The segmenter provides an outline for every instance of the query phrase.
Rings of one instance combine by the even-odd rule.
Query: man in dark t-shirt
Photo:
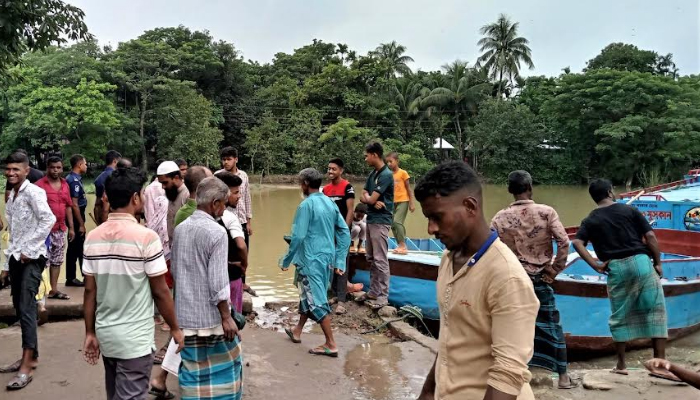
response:
[[[574,247],[581,257],[596,271],[607,276],[607,288],[610,301],[612,314],[609,319],[609,325],[618,356],[617,365],[611,372],[628,376],[625,361],[626,342],[637,339],[652,339],[654,351],[654,358],[665,358],[665,349],[668,336],[664,294],[660,279],[662,272],[661,257],[657,239],[651,226],[642,214],[636,208],[615,202],[615,197],[610,180],[596,180],[589,186],[589,193],[598,206],[583,221],[573,242]],[[651,374],[664,379],[678,380],[671,372],[659,368]],[[592,243],[598,261],[585,249],[588,242]]]

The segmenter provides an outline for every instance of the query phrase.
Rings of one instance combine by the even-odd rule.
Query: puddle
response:
[[[402,368],[401,363],[403,359],[402,350],[399,346],[392,344],[389,339],[380,336],[370,338],[370,342],[360,345],[348,352],[344,369],[345,375],[357,383],[357,388],[353,393],[355,400],[382,400],[415,399],[417,391],[416,385],[421,385],[426,375],[410,374],[408,379]]]

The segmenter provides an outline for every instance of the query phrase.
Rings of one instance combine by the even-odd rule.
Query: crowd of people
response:
[[[59,271],[66,251],[66,286],[84,286],[85,338],[83,356],[92,365],[103,359],[107,399],[175,398],[166,385],[170,372],[165,368],[151,377],[152,366],[174,352],[180,357],[177,377],[182,399],[238,399],[242,397],[243,371],[241,339],[243,291],[254,292],[246,282],[253,217],[249,178],[238,166],[238,151],[228,146],[220,151],[222,168],[214,173],[205,166],[188,166],[185,160],[159,160],[150,183],[145,174],[114,150],[105,155],[106,168],[95,181],[96,203],[91,215],[98,227],[85,233],[87,200],[82,180],[88,162],[81,154],[70,157],[71,172],[64,180],[62,158],[48,157],[46,175],[31,167],[26,153],[18,150],[6,158],[6,215],[10,236],[2,278],[10,277],[13,302],[22,332],[22,357],[0,371],[15,374],[6,387],[12,391],[27,387],[38,364],[37,312],[46,309],[36,298],[42,284],[49,299],[63,300],[69,297],[58,290]],[[558,388],[575,389],[581,380],[567,372],[566,343],[551,283],[565,269],[571,241],[554,208],[534,202],[532,177],[525,171],[513,171],[508,178],[508,189],[515,201],[486,222],[480,177],[464,162],[447,162],[435,167],[416,184],[415,195],[428,222],[428,231],[447,247],[438,270],[437,293],[441,316],[437,357],[420,394],[420,399],[532,399],[529,367],[541,367],[559,374]],[[310,354],[333,357],[340,355],[331,327],[331,315],[347,313],[347,294],[365,289],[362,285],[347,282],[348,254],[364,254],[370,266],[370,286],[357,300],[376,310],[389,304],[389,233],[392,229],[397,245],[393,252],[399,256],[408,254],[404,218],[416,209],[407,171],[401,170],[397,152],[386,155],[380,142],[366,145],[365,160],[372,169],[355,206],[356,191],[344,177],[344,162],[337,158],[329,160],[326,186],[323,173],[308,167],[297,175],[304,199],[295,212],[289,249],[279,265],[284,272],[294,265],[294,283],[299,293],[299,321],[284,331],[292,342],[300,343],[304,325],[310,319],[320,324],[326,342],[310,349]],[[609,180],[595,180],[588,189],[597,206],[581,224],[572,245],[595,271],[606,274],[612,311],[610,330],[618,352],[617,374],[626,374],[625,343],[640,338],[652,338],[655,358],[646,364],[653,375],[664,379],[697,381],[691,373],[664,360],[667,330],[659,247],[653,230],[641,213],[631,206],[617,203]],[[166,331],[171,335],[156,354],[155,329]],[[328,287],[339,299],[334,311],[330,305]],[[585,248],[591,242],[596,258]],[[79,265],[83,281],[75,276]],[[48,265],[48,280],[41,277]]]

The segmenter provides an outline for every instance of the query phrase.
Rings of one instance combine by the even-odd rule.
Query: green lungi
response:
[[[663,289],[658,275],[654,269],[651,260],[647,255],[641,254],[618,260],[612,260],[609,264],[610,270],[607,281],[608,293],[610,300],[612,313],[608,323],[610,328],[614,342],[625,342],[642,338],[668,338],[667,319]]]

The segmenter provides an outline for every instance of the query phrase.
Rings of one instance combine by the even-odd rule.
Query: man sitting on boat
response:
[[[564,332],[560,322],[560,315],[555,303],[554,291],[551,284],[558,274],[565,268],[569,249],[569,239],[556,211],[551,207],[532,201],[532,177],[527,171],[512,171],[508,177],[508,190],[514,197],[515,201],[495,215],[492,221],[492,227],[498,234],[500,238],[515,254],[533,283],[536,295],[540,302],[540,308],[535,329],[534,356],[528,365],[547,369],[559,374],[558,388],[569,389],[577,387],[581,381],[571,379],[567,372],[567,353]],[[553,261],[553,240],[557,241],[557,253]]]
[[[533,354],[535,323],[539,305],[532,283],[513,252],[499,240],[497,233],[490,230],[483,214],[482,189],[475,171],[463,162],[455,161],[439,165],[425,175],[415,188],[415,197],[421,204],[423,213],[428,219],[428,232],[443,242],[448,250],[443,256],[438,272],[437,284],[438,302],[440,309],[440,331],[436,361],[426,380],[419,399],[503,400],[534,400],[534,395],[528,383],[531,377],[527,364]]]
[[[598,206],[583,221],[573,242],[574,247],[584,261],[599,273],[608,275],[607,284],[612,313],[609,322],[611,333],[616,346],[618,361],[612,372],[628,376],[625,361],[626,342],[638,339],[652,339],[654,358],[665,359],[665,351],[668,334],[664,294],[660,279],[662,275],[661,258],[657,239],[648,221],[636,208],[616,202],[611,182],[600,178],[589,185],[589,193]],[[663,369],[659,369],[651,374],[661,378],[678,380],[673,374]],[[585,247],[590,240],[598,260],[591,255]]]

